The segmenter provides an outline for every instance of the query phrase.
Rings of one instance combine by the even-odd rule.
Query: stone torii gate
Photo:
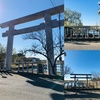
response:
[[[62,26],[64,25],[64,20],[61,20],[59,21],[55,19],[56,20],[51,20],[51,16],[59,13],[63,13],[64,11],[64,5],[61,5],[59,6],[45,10],[37,13],[33,14],[20,18],[6,22],[5,22],[1,24],[0,25],[1,28],[4,28],[9,27],[9,30],[4,33],[2,33],[2,37],[8,37],[7,45],[6,58],[6,70],[9,71],[11,70],[12,53],[13,45],[13,39],[15,35],[18,35],[28,33],[37,31],[41,30],[45,30],[46,35],[46,39],[47,49],[50,50],[52,50],[48,53],[48,57],[51,58],[51,61],[54,62],[54,55],[53,44],[52,29],[53,28],[59,27],[59,23],[61,27]],[[13,27],[15,27],[15,25],[17,25],[27,22],[39,19],[41,18],[44,18],[45,22],[46,23],[40,23],[40,25],[30,27],[22,29],[17,30]],[[48,66],[49,64],[49,72],[51,68],[49,63]],[[56,10],[59,9],[59,12]]]
[[[88,79],[91,79],[91,75],[93,74],[71,74],[69,75],[73,75],[75,76],[70,78],[74,78],[74,83],[75,81],[74,85],[76,89],[76,79],[86,79],[87,83],[87,89],[88,87]]]

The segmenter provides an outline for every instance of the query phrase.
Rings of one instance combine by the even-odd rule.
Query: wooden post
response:
[[[44,66],[42,66],[42,71],[44,75]]]
[[[93,38],[95,38],[95,30],[93,30]]]
[[[84,28],[82,28],[82,38],[84,38]]]
[[[100,28],[99,30],[99,39],[100,37]]]
[[[86,75],[87,83],[87,89],[88,87],[88,75]]]
[[[76,89],[76,76],[75,74],[74,82],[74,86]]]
[[[6,70],[9,71],[11,70],[11,66],[12,56],[13,42],[13,35],[14,29],[14,25],[10,25],[9,28],[8,40],[7,45],[6,58]]]
[[[27,74],[28,72],[28,66],[29,64],[27,62]]]
[[[0,71],[1,69],[1,61],[0,63]]]
[[[67,88],[69,88],[69,81],[67,84]]]
[[[78,37],[78,30],[76,28],[76,40]]]
[[[72,40],[72,29],[70,29],[70,37]]]
[[[52,28],[51,23],[51,15],[48,13],[46,13],[44,17],[45,22],[45,26],[46,38],[46,42],[48,54],[47,55],[50,60],[51,60],[52,64],[54,64],[54,55],[53,42]],[[52,69],[52,67],[50,63],[49,62],[48,60],[49,75],[53,74]]]
[[[89,29],[87,27],[87,38],[89,38]]]
[[[37,74],[39,74],[39,66],[37,66]]]
[[[71,83],[71,89],[72,87],[72,81],[70,81]]]
[[[24,72],[24,61],[22,64],[22,72]]]

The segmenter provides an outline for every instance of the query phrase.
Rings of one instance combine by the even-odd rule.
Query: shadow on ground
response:
[[[55,92],[48,94],[51,96],[52,100],[64,100],[64,86],[60,84],[54,82],[54,81],[59,82],[63,82],[63,77],[61,76],[52,76],[44,75],[40,75],[29,73],[25,73],[19,72],[21,73],[16,73],[18,74],[29,79],[30,80],[27,80],[28,83],[34,86],[45,88],[50,89],[55,91]]]
[[[53,93],[49,95],[52,97],[52,100],[64,100],[64,95]]]
[[[86,90],[75,90],[71,91],[73,90],[69,90],[67,91],[66,89],[65,94],[64,96],[66,100],[70,98],[70,99],[73,98],[82,98],[87,99],[92,98],[93,100],[97,99],[100,99],[100,90],[90,90],[92,91]]]
[[[66,43],[69,43],[79,45],[90,45],[89,42],[86,43],[82,41],[69,41]]]
[[[7,78],[8,75],[13,76],[10,72],[4,71],[0,71],[0,76],[1,74],[2,78]]]

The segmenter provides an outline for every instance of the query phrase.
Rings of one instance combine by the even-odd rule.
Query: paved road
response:
[[[65,94],[65,100],[100,100],[100,90],[98,90],[92,91],[94,90],[90,91],[86,91],[85,90],[81,91],[76,91],[78,92],[74,91],[75,92],[70,91],[66,91]]]
[[[19,75],[17,74],[0,73],[0,100],[64,100],[64,95],[62,81],[61,83],[59,79],[54,79],[44,76],[39,75],[29,74],[20,73]]]
[[[72,41],[68,42],[69,41],[65,42],[64,46],[65,50],[100,50],[100,42],[82,42]]]

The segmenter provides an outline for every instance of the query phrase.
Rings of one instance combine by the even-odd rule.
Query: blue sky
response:
[[[88,73],[95,72],[100,72],[100,52],[98,49],[97,51],[93,50],[94,51],[90,50],[66,50],[66,54],[67,54],[65,57],[65,61],[64,59],[65,63],[65,66],[69,66],[72,70],[74,73],[82,74],[81,73],[83,74],[84,73],[90,74]]]
[[[18,18],[28,15],[44,10],[50,8],[54,7],[53,6],[50,1],[51,0],[0,0],[0,23],[1,23],[12,20]],[[14,43],[13,48],[16,48],[17,51],[27,47],[31,47],[32,41],[27,41],[23,40],[21,35],[17,35],[19,36],[15,36],[14,39]],[[15,27],[17,29],[24,28],[26,27],[38,25],[38,24],[43,23],[44,20],[42,19],[40,20],[38,20],[30,22],[23,24],[20,25]],[[0,27],[0,43],[4,45],[5,47],[7,43],[7,38],[2,38],[2,32],[6,32],[4,31],[8,29],[1,29]],[[62,0],[53,0],[56,6],[63,4],[64,4],[64,1]],[[58,17],[58,16],[57,14],[56,16],[53,17],[57,19]]]
[[[70,67],[73,73],[76,74],[76,73],[79,74],[91,74],[93,72],[100,72],[100,51],[98,50],[66,50],[65,53],[66,51],[66,55],[64,61],[64,66],[66,66]],[[70,80],[71,75],[70,77],[70,75],[65,75],[65,79],[64,77],[65,80]]]
[[[98,4],[98,3],[100,0],[64,0],[65,7],[71,10],[76,11],[80,13],[81,13],[82,17],[81,18],[83,25],[94,25],[99,24],[100,26],[100,16],[98,14],[98,9],[100,8]]]

